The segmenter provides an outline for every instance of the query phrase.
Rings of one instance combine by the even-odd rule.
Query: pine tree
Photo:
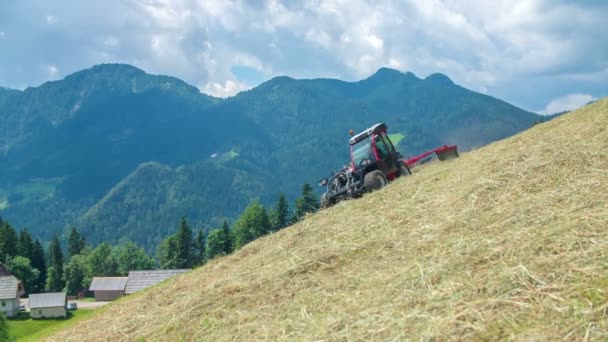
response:
[[[79,291],[85,288],[85,278],[87,274],[86,269],[86,262],[84,256],[76,254],[71,257],[69,261],[64,267],[64,275],[66,286],[66,290],[68,295],[77,295]]]
[[[191,268],[195,261],[194,248],[194,244],[192,231],[187,222],[185,218],[186,217],[182,217],[178,230],[176,234],[177,250],[177,268]]]
[[[222,227],[223,239],[224,243],[223,244],[223,253],[227,255],[228,254],[232,253],[232,252],[234,248],[234,240],[232,231],[231,231],[227,221],[225,220],[224,219]]]
[[[62,290],[64,286],[63,285],[62,279],[58,272],[54,266],[50,266],[47,270],[47,277],[45,287],[45,291],[48,292],[58,292]]]
[[[239,248],[251,241],[259,237],[264,235],[270,231],[270,225],[265,208],[255,199],[244,211],[235,223],[233,227],[235,242],[235,247]]]
[[[233,235],[231,231],[227,221],[224,219],[221,229],[216,229],[211,232],[207,238],[207,247],[206,254],[208,261],[219,255],[225,255],[230,254],[233,250]]]
[[[170,235],[161,241],[161,242],[157,247],[156,254],[160,264],[160,269],[173,269],[177,268],[177,240],[175,235]]]
[[[296,199],[295,206],[294,220],[298,221],[302,219],[307,213],[312,213],[316,212],[319,208],[319,202],[316,196],[313,191],[313,188],[309,184],[305,183],[302,187],[301,193],[300,197]]]
[[[276,231],[285,227],[289,225],[289,209],[288,202],[284,194],[281,193],[277,202],[275,209],[271,213],[270,217],[271,223],[271,230]]]
[[[68,251],[69,257],[80,254],[81,251],[84,247],[84,239],[79,233],[75,227],[72,227],[68,239]]]
[[[31,260],[32,258],[32,254],[34,246],[32,237],[31,236],[28,231],[25,228],[20,231],[19,235],[18,244],[18,255],[22,256]]]
[[[203,230],[198,230],[194,243],[195,243],[196,255],[196,260],[195,265],[201,265],[205,262],[206,254],[206,240],[205,235]]]
[[[56,277],[60,280],[58,281],[59,291],[63,286],[63,273],[64,255],[60,243],[59,239],[56,234],[50,243],[49,250],[49,268],[52,267],[55,269]],[[47,271],[47,280],[51,273]],[[55,286],[55,283],[52,284]]]
[[[207,259],[210,260],[219,255],[224,255],[224,234],[223,230],[219,229],[214,229],[216,230],[211,231],[207,239],[207,247],[206,251],[207,255]]]
[[[38,293],[43,292],[45,287],[47,274],[47,270],[45,261],[43,248],[39,240],[36,239],[33,245],[31,263],[32,267],[39,270],[39,274],[38,278],[34,281],[32,286],[33,290],[32,294],[33,293]]]
[[[13,228],[6,220],[0,228],[0,257],[2,261],[15,256],[18,254],[18,238],[16,232]]]

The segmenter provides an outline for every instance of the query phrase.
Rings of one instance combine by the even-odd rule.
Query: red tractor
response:
[[[394,147],[387,133],[387,126],[383,123],[379,123],[350,138],[350,164],[335,173],[331,177],[322,179],[318,185],[327,187],[326,192],[322,195],[320,200],[322,208],[326,208],[344,199],[360,197],[365,193],[382,188],[389,182],[401,176],[411,175],[410,168],[434,159],[445,160],[454,157],[458,157],[457,146],[444,146],[409,159],[405,159]]]

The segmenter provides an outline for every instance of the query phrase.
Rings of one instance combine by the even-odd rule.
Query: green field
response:
[[[54,193],[57,185],[60,181],[59,179],[48,179],[46,180],[42,180],[32,181],[16,185],[9,188],[0,188],[0,210],[6,209],[18,202],[30,202],[49,197]]]
[[[27,199],[38,198],[48,196],[54,192],[56,185],[52,183],[42,182],[28,182],[30,183],[25,183],[17,185],[13,192],[17,193],[23,196]]]
[[[36,320],[29,318],[29,314],[22,313],[20,318],[12,320],[8,320],[8,328],[9,336],[13,338],[17,341],[37,341],[51,334],[52,333],[67,327],[89,316],[97,310],[84,309],[71,312],[68,318],[62,319],[40,319]]]

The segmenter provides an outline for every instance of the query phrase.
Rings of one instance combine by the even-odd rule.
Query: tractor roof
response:
[[[379,123],[374,125],[360,133],[354,136],[350,139],[350,145],[353,145],[362,140],[373,134],[387,131],[387,126],[383,123]]]

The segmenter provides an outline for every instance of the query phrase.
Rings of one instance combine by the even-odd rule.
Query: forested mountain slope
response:
[[[540,117],[491,97],[473,92],[456,85],[447,76],[436,74],[421,80],[412,74],[383,68],[369,78],[356,82],[323,79],[305,80],[278,77],[229,99],[212,98],[174,77],[150,75],[130,65],[107,64],[80,71],[65,78],[21,91],[0,89],[0,214],[18,227],[25,227],[45,240],[75,223],[93,245],[108,238],[112,244],[125,236],[150,248],[175,228],[178,215],[185,215],[199,228],[211,228],[224,218],[234,218],[254,197],[269,205],[282,191],[293,201],[303,183],[313,183],[348,160],[348,129],[360,130],[380,121],[386,122],[392,132],[406,135],[399,147],[404,154],[414,154],[438,145],[456,143],[465,151],[529,128]],[[151,194],[148,184],[161,193]]]
[[[515,136],[465,154],[452,161],[425,166],[411,177],[401,178],[385,188],[360,199],[342,202],[277,233],[254,241],[232,255],[214,260],[201,267],[153,288],[112,303],[98,315],[52,336],[48,340],[257,340],[351,340],[455,339],[474,340],[518,339],[530,340],[603,339],[608,333],[607,305],[608,195],[608,100],[604,99]]]

